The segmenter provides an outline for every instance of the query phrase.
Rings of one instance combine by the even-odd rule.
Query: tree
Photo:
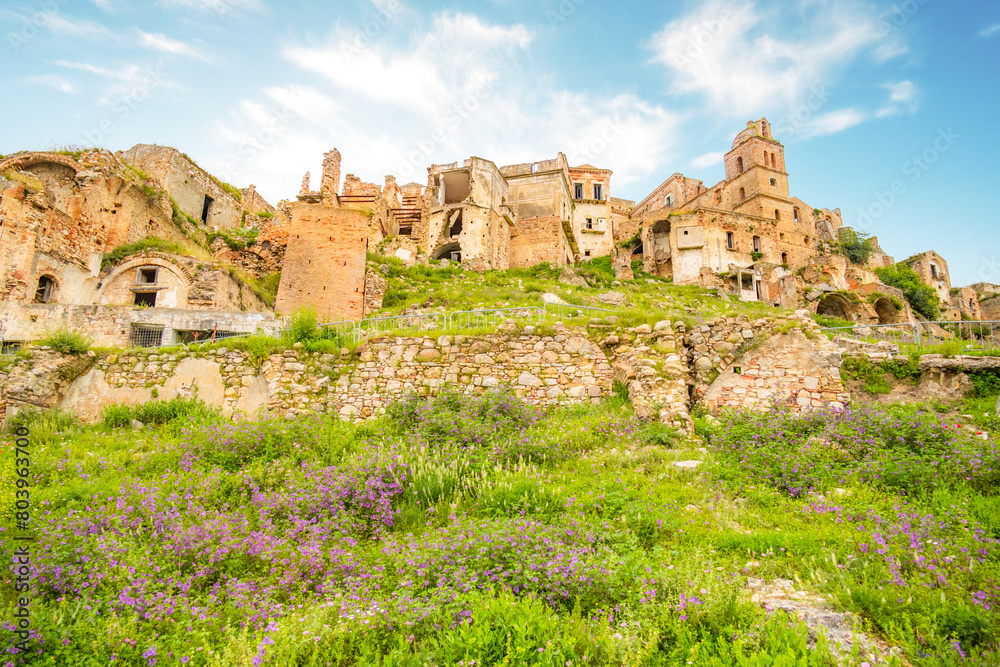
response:
[[[873,250],[869,235],[856,233],[853,229],[847,228],[840,229],[839,239],[839,247],[843,255],[849,259],[853,264],[860,265],[866,265]]]

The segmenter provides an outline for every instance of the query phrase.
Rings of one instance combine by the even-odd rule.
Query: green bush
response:
[[[92,343],[92,339],[82,333],[65,328],[59,328],[49,333],[44,337],[36,342],[38,346],[48,346],[59,352],[66,354],[80,355],[85,353],[89,350]]]
[[[319,324],[317,311],[313,308],[309,307],[302,307],[292,317],[287,336],[293,343],[304,342],[320,338]]]
[[[919,276],[912,267],[904,263],[899,263],[892,267],[874,269],[876,273],[885,284],[902,290],[906,299],[915,311],[929,320],[933,321],[938,319],[940,315],[939,306],[940,300],[935,290],[921,281]]]
[[[1000,395],[1000,375],[996,372],[983,371],[967,373],[974,386],[973,396],[977,398],[983,398],[994,397]]]
[[[178,243],[154,237],[150,237],[142,240],[118,246],[109,252],[104,254],[101,267],[102,271],[118,264],[125,258],[131,255],[139,253],[146,250],[159,250],[169,253],[181,254],[185,251]]]
[[[154,424],[159,425],[166,424],[179,420],[189,422],[214,417],[216,413],[209,406],[199,399],[194,398],[190,399],[174,398],[175,399],[155,401],[131,406],[123,404],[119,404],[106,407],[102,413],[102,420],[108,427],[117,428],[131,425],[132,420],[136,420],[146,425]]]
[[[871,242],[867,235],[858,233],[851,229],[845,228],[840,231],[839,248],[842,254],[850,260],[853,264],[862,265],[866,265],[873,250]]]

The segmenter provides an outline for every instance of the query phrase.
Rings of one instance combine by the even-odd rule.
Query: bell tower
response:
[[[781,219],[782,212],[790,205],[788,175],[785,169],[784,147],[771,135],[771,125],[764,117],[757,121],[749,121],[746,128],[734,140],[732,149],[725,157],[726,179],[734,209],[745,214],[768,218]]]

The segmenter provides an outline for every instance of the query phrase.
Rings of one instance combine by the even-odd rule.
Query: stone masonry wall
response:
[[[388,337],[371,340],[353,352],[342,351],[341,355],[311,353],[300,348],[273,355],[259,367],[254,365],[245,352],[223,348],[204,352],[189,349],[169,351],[135,350],[98,358],[92,369],[69,386],[60,406],[87,420],[97,419],[103,406],[119,403],[137,404],[151,400],[195,395],[229,415],[240,410],[253,418],[260,410],[281,416],[318,412],[339,414],[345,418],[364,418],[378,413],[390,401],[414,392],[433,395],[447,388],[467,393],[479,393],[505,385],[532,404],[543,405],[600,400],[612,391],[612,369],[601,349],[582,335],[562,328],[553,336],[539,336],[527,329],[520,335],[414,337]]]
[[[287,315],[304,306],[314,306],[323,322],[362,319],[364,312],[365,264],[368,241],[368,217],[362,212],[319,204],[308,204],[300,202],[293,207],[293,215],[275,308]]]

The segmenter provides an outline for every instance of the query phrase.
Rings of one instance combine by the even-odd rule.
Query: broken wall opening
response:
[[[471,192],[471,176],[469,171],[463,170],[442,173],[442,180],[444,191],[444,204],[457,204],[466,200]]]
[[[461,245],[456,242],[443,245],[436,251],[432,257],[433,260],[445,259],[461,263],[462,253]]]

